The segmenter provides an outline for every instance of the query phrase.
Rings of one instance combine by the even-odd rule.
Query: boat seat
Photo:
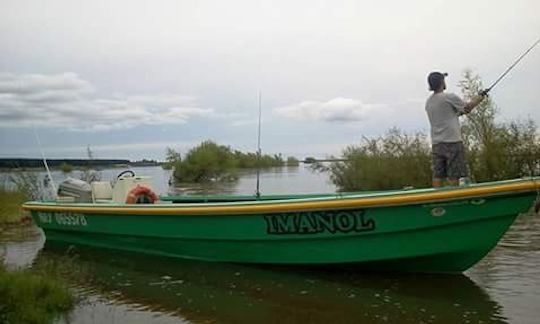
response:
[[[110,182],[106,181],[95,181],[91,183],[91,185],[93,201],[97,203],[102,202],[110,202],[112,199],[113,191]]]

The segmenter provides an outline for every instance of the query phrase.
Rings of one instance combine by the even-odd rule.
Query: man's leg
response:
[[[436,144],[432,146],[432,171],[433,175],[432,182],[432,186],[436,188],[444,186],[447,176],[447,160],[444,153],[444,144]]]
[[[468,173],[466,163],[464,147],[462,143],[458,142],[459,143],[452,143],[449,148],[448,167],[448,177],[449,185],[455,186],[459,186],[459,179],[468,176]]]

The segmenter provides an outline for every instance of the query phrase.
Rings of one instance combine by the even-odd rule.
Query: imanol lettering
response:
[[[333,234],[338,233],[345,233],[371,231],[375,230],[376,225],[374,220],[366,217],[363,210],[358,210],[354,211],[320,212],[289,213],[266,215],[264,217],[267,227],[267,233],[279,235],[282,234],[314,234],[326,232]]]

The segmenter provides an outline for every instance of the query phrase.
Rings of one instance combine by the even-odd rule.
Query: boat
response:
[[[381,270],[419,272],[463,272],[483,258],[497,243],[519,214],[529,211],[536,201],[536,210],[539,206],[540,177],[535,177],[452,187],[368,192],[296,195],[243,196],[159,196],[157,200],[133,198],[133,193],[151,193],[151,179],[123,173],[112,189],[109,183],[91,183],[91,193],[75,195],[77,183],[72,182],[60,187],[59,192],[68,195],[51,201],[32,201],[24,204],[23,208],[31,213],[33,220],[45,232],[46,240],[195,260],[252,264],[273,264],[295,266],[313,266],[352,267],[364,270]]]

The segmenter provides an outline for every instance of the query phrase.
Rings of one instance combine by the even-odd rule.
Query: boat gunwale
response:
[[[339,194],[331,194],[327,196],[298,199],[272,200],[262,200],[231,202],[187,203],[175,204],[171,203],[147,205],[132,205],[105,203],[94,204],[90,203],[67,204],[54,202],[28,202],[23,204],[22,208],[29,211],[52,212],[68,212],[92,214],[139,215],[235,215],[314,211],[319,210],[340,210],[360,208],[374,208],[433,203],[464,199],[472,199],[483,197],[525,193],[540,190],[540,178],[536,177],[478,184],[462,187],[431,188],[399,191],[385,191],[367,194],[363,193],[345,195]]]

